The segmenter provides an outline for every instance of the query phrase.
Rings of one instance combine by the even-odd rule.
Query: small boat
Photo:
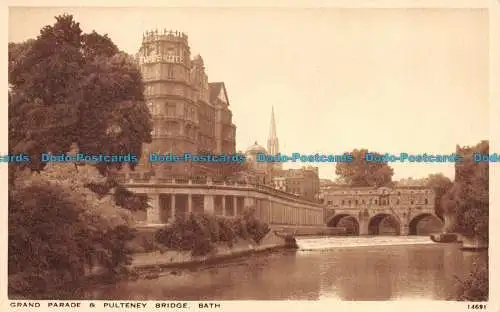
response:
[[[431,233],[430,238],[433,242],[440,243],[455,243],[459,241],[458,239],[458,235],[454,233],[442,233],[440,234],[432,234]]]

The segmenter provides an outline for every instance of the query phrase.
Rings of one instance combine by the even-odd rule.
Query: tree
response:
[[[441,218],[443,218],[443,213],[442,200],[444,195],[449,191],[452,186],[452,183],[450,179],[446,177],[441,173],[435,174],[430,174],[426,180],[426,187],[433,189],[435,193],[435,211],[437,215]]]
[[[82,42],[84,57],[88,59],[92,59],[98,56],[102,56],[111,57],[119,52],[118,48],[107,35],[108,34],[101,35],[92,30],[92,33],[82,35]]]
[[[336,165],[336,173],[343,181],[352,186],[373,186],[377,187],[384,186],[392,185],[392,177],[395,171],[385,162],[366,161],[365,158],[366,154],[369,153],[367,149],[363,149],[359,150],[355,149],[351,154],[353,158],[351,162],[338,162]],[[381,157],[382,155],[378,153],[370,153],[377,157]]]
[[[45,26],[35,41],[22,45],[10,45],[9,82],[13,87],[15,95],[9,103],[9,153],[26,153],[32,155],[32,161],[26,164],[33,170],[42,170],[45,164],[40,161],[40,154],[46,152],[57,154],[69,152],[73,143],[77,144],[79,152],[90,154],[132,154],[141,157],[142,143],[151,143],[151,117],[143,98],[143,85],[140,70],[126,54],[120,52],[108,37],[93,32],[87,35],[83,34],[80,28],[71,15],[57,16],[55,26]],[[123,163],[118,162],[113,164],[100,163],[99,168],[103,173],[110,167],[121,167]]]
[[[479,265],[475,264],[473,268],[469,275],[463,280],[457,278],[460,284],[459,289],[459,294],[457,299],[461,301],[479,302],[483,302],[488,301],[489,278],[488,267],[487,265]]]
[[[457,153],[461,155],[463,160],[455,164],[456,171],[454,184],[445,195],[443,201],[443,208],[445,212],[454,214],[456,218],[455,230],[459,233],[465,236],[475,236],[487,241],[488,237],[489,203],[489,166],[488,162],[476,162],[473,158],[473,153],[480,153],[484,155],[489,153],[489,141],[483,141],[473,147],[457,147]]]
[[[472,147],[463,147],[457,146],[457,154],[461,156],[463,160],[455,164],[455,180],[452,187],[445,195],[443,201],[443,208],[446,213],[454,214],[456,217],[455,231],[467,237],[472,237],[477,238],[487,243],[489,238],[489,162],[476,162],[473,157],[474,153],[479,153],[485,155],[489,155],[489,141],[485,140]],[[469,301],[487,301],[489,289],[488,278],[488,263],[483,263],[474,267],[468,278],[461,282],[461,293],[458,299]]]
[[[133,237],[134,231],[129,227],[134,219],[129,211],[118,206],[110,195],[100,197],[84,185],[91,182],[100,183],[107,179],[101,176],[96,168],[90,166],[78,167],[68,164],[49,164],[42,173],[23,172],[9,192],[9,254],[9,288],[11,293],[28,294],[32,299],[42,293],[77,287],[85,280],[86,270],[96,265],[102,266],[111,274],[130,261],[130,251],[122,245]]]
[[[77,286],[85,275],[85,269],[97,262],[113,273],[130,259],[124,243],[134,237],[130,226],[130,213],[123,209],[144,209],[147,204],[117,183],[109,173],[122,167],[123,163],[101,163],[84,166],[69,164],[48,166],[40,160],[40,153],[62,154],[76,151],[87,154],[132,154],[140,158],[143,143],[151,142],[151,117],[143,99],[143,84],[139,69],[126,54],[120,52],[110,39],[93,32],[85,36],[71,15],[57,16],[55,25],[44,27],[37,38],[20,44],[9,44],[9,83],[12,91],[9,97],[9,154],[29,154],[32,160],[26,164],[9,164],[9,290],[32,295],[59,287]],[[129,163],[132,170],[136,164]]]

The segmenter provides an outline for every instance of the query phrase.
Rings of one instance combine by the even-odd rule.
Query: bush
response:
[[[257,219],[254,214],[253,211],[249,211],[244,214],[243,219],[245,220],[246,224],[245,226],[248,233],[251,239],[257,243],[260,243],[261,241],[270,231],[271,230],[268,224]]]
[[[9,281],[9,293],[15,295],[25,295],[30,298],[43,294],[56,292],[61,289],[78,288],[87,280],[88,270],[96,266],[105,268],[107,277],[115,277],[123,271],[130,260],[131,251],[125,243],[134,237],[135,231],[129,227],[130,214],[115,205],[112,198],[100,198],[82,185],[92,175],[86,175],[85,169],[78,171],[73,164],[50,167],[41,174],[32,174],[17,181],[9,191],[8,269]]]
[[[156,241],[170,249],[186,251],[191,251],[193,256],[200,256],[205,255],[213,251],[217,243],[224,243],[231,247],[239,239],[248,240],[250,239],[259,244],[271,229],[267,224],[256,219],[253,213],[247,212],[243,216],[233,219],[210,215],[190,215],[185,218],[178,218],[173,224],[158,230],[155,235]]]
[[[487,265],[476,265],[467,278],[463,281],[460,280],[459,300],[463,301],[480,302],[488,301],[489,283],[488,269]]]
[[[157,250],[163,251],[163,246],[157,243],[155,236],[156,232],[149,229],[138,229],[134,239],[126,243],[127,248],[133,253],[144,253],[148,252],[159,251]]]

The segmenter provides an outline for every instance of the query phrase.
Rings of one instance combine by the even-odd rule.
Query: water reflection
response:
[[[119,283],[114,286],[91,291],[86,294],[87,299],[186,300],[267,300],[274,299],[315,300],[321,298],[362,301],[368,300],[420,299],[445,300],[454,298],[457,284],[454,275],[461,277],[468,273],[474,261],[485,258],[484,254],[472,253],[464,254],[457,245],[439,244],[424,244],[360,247],[360,238],[342,238],[344,246],[346,240],[351,240],[353,246],[328,249],[304,250],[255,255],[215,266],[207,266],[189,271],[170,272],[158,279]],[[397,244],[401,238],[390,238]],[[377,238],[381,240],[389,238]]]

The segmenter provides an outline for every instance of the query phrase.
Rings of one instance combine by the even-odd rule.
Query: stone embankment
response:
[[[160,272],[166,268],[179,268],[222,261],[228,259],[242,256],[256,252],[277,250],[280,249],[292,249],[297,248],[296,236],[342,235],[346,230],[342,228],[330,228],[313,226],[293,227],[284,226],[280,227],[273,226],[271,230],[262,240],[259,244],[248,240],[239,240],[231,247],[224,244],[218,245],[210,254],[203,256],[193,256],[190,251],[180,251],[168,250],[163,252],[158,251],[143,253],[138,253],[134,255],[130,268],[138,273],[148,273]]]
[[[462,249],[465,250],[478,251],[488,249],[488,242],[487,242],[482,239],[478,237],[475,237],[461,236],[462,245]]]
[[[164,268],[175,267],[184,267],[199,264],[215,262],[230,258],[236,257],[255,252],[280,249],[290,247],[286,239],[274,231],[270,231],[262,240],[259,244],[246,240],[239,240],[231,247],[224,245],[218,245],[212,252],[205,256],[193,256],[190,251],[177,251],[169,250],[162,252],[158,251],[145,253],[139,253],[134,255],[130,268],[136,271],[160,271]]]

